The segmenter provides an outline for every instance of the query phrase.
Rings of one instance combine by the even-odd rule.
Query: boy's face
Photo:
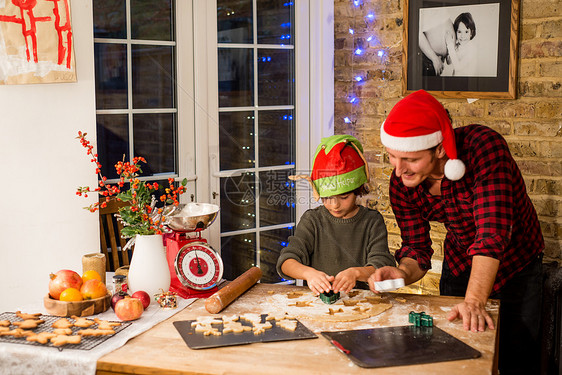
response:
[[[343,219],[347,219],[353,217],[357,212],[358,207],[356,203],[356,195],[351,192],[343,194],[328,197],[323,197],[322,202],[325,208],[329,211],[332,216]]]
[[[438,155],[439,151],[435,150],[425,150],[413,152],[405,152],[387,149],[389,156],[390,163],[394,166],[395,170],[396,176],[400,178],[405,186],[410,187],[416,187],[426,179],[429,177],[435,178],[439,178],[443,177],[439,162]]]

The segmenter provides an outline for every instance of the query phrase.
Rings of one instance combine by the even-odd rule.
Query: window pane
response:
[[[260,203],[259,207],[260,219],[260,227],[275,225],[282,223],[289,223],[295,221],[295,199],[293,181],[289,180],[288,176],[295,173],[294,169],[289,170],[276,170],[259,173],[260,181]]]
[[[220,171],[227,170],[249,168],[255,166],[254,129],[254,117],[253,112],[231,112],[229,113],[219,113],[219,120],[220,164]]]
[[[176,164],[174,159],[176,139],[175,122],[175,114],[135,114],[133,117],[134,156],[141,156],[145,158],[148,163],[143,165],[143,176],[152,175],[162,173],[174,173]]]
[[[293,1],[265,0],[261,0],[257,2],[257,17],[258,21],[257,32],[258,43],[263,44],[278,44],[289,45],[295,43],[290,39],[293,34],[294,16],[294,8]]]
[[[258,53],[258,106],[279,105],[293,105],[294,77],[294,73],[293,69],[294,65],[294,57],[293,50],[284,50],[260,49]]]
[[[287,228],[285,229],[281,229],[266,231],[260,233],[260,268],[263,274],[260,282],[271,283],[276,283],[284,280],[278,275],[276,268],[277,261],[279,257],[280,252],[283,247],[287,246],[288,237],[293,234],[293,228]]]
[[[155,40],[170,41],[174,40],[174,33],[172,19],[173,12],[172,5],[170,0],[131,0],[131,34],[133,39]]]
[[[96,109],[120,109],[127,108],[127,74],[126,51],[126,46],[118,44],[103,44],[95,43],[94,47],[95,59],[96,93]]]
[[[253,65],[252,61],[253,57],[253,50],[248,48],[235,49],[229,48],[219,48],[218,53],[218,69],[219,91],[219,107],[226,107],[249,106],[253,106]]]
[[[172,108],[174,105],[174,78],[175,74],[173,61],[174,57],[174,47],[145,45],[136,45],[132,47],[132,82],[133,88],[132,92],[134,109],[147,108]]]
[[[255,218],[256,214],[255,207],[256,182],[254,173],[243,173],[242,176],[236,177],[221,178],[221,232],[227,232],[231,231],[255,228]]]
[[[253,43],[252,22],[253,13],[252,8],[252,0],[217,0],[217,17],[218,43]]]
[[[129,149],[129,141],[128,118],[127,114],[120,114],[116,115],[97,115],[97,147],[98,159],[102,166],[101,173],[109,179],[114,179],[119,177],[116,172],[114,166],[119,161],[126,161],[130,160]]]
[[[122,39],[126,38],[126,18],[125,14],[126,10],[126,5],[125,1],[119,0],[96,0],[92,2],[93,6],[94,30],[94,38],[111,38]]]
[[[224,265],[225,269],[222,277],[228,280],[233,280],[252,267],[256,264],[256,252],[255,248],[256,240],[256,234],[254,233],[240,235],[223,237],[222,236],[220,255]]]
[[[259,111],[259,167],[294,164],[295,159],[295,151],[294,133],[295,127],[292,110],[284,110],[280,111]]]

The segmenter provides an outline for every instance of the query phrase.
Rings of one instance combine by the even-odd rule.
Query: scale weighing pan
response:
[[[229,346],[248,344],[258,342],[269,342],[318,338],[318,336],[311,331],[299,321],[297,319],[297,328],[293,331],[282,328],[277,325],[275,320],[270,320],[272,328],[267,329],[261,334],[255,335],[253,331],[247,331],[239,333],[232,333],[222,334],[218,336],[210,335],[206,336],[202,333],[196,333],[194,328],[191,324],[197,320],[188,320],[184,321],[176,321],[172,323],[190,349],[202,349]],[[240,319],[239,322],[243,325],[252,327],[251,322]],[[222,324],[212,325],[222,333],[223,328]],[[261,314],[263,323],[268,314],[266,314]]]
[[[176,232],[190,232],[201,231],[205,229],[213,223],[217,216],[220,208],[216,205],[207,203],[193,203],[181,204],[177,206],[167,206],[170,207],[169,211],[165,211],[163,215],[166,216],[165,224]]]
[[[478,358],[481,353],[437,327],[418,327],[412,326],[403,326],[331,332],[322,332],[322,335],[360,367],[372,368],[409,365]]]

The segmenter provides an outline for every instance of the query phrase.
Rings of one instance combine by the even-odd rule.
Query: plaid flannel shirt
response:
[[[390,184],[390,200],[402,237],[402,246],[395,254],[398,263],[403,256],[416,259],[421,268],[426,270],[431,268],[430,260],[433,253],[430,236],[430,220],[444,223],[447,233],[444,243],[444,257],[453,275],[459,275],[471,267],[472,258],[475,254],[499,259],[500,263],[492,291],[497,292],[513,275],[521,270],[545,248],[536,212],[527,193],[521,173],[510,153],[506,142],[497,132],[480,125],[470,125],[455,129],[456,146],[459,157],[467,165],[464,177],[455,182],[443,177],[440,197],[429,194],[426,182],[412,188],[405,187],[393,171]]]

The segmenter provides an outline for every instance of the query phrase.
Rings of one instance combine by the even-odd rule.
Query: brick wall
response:
[[[520,29],[518,67],[518,89],[516,100],[499,100],[481,99],[471,104],[464,99],[439,99],[450,112],[455,127],[478,123],[491,127],[504,136],[524,176],[527,188],[538,214],[546,244],[545,261],[562,261],[562,10],[559,0],[522,0],[520,7]],[[355,135],[364,145],[366,157],[374,174],[371,181],[373,190],[366,200],[367,205],[378,209],[386,218],[391,250],[398,248],[401,242],[388,200],[388,181],[392,168],[380,142],[379,132],[381,123],[395,103],[402,98],[402,39],[404,2],[399,0],[363,0],[359,7],[354,7],[351,0],[334,0],[335,23],[335,133]],[[445,235],[444,226],[432,222],[432,234],[436,259],[442,258],[442,242]],[[366,51],[359,56],[352,53],[358,47]],[[355,81],[356,75],[365,78],[362,82]],[[356,104],[349,103],[352,97],[358,98]],[[369,14],[375,15],[371,22],[368,18]],[[348,116],[351,122],[343,121]],[[354,29],[353,35],[348,31]]]

